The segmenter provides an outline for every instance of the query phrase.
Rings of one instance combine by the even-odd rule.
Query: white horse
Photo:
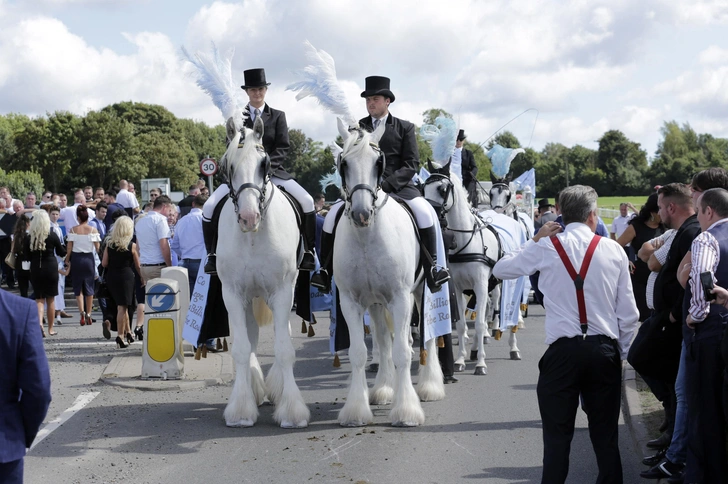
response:
[[[262,145],[263,120],[259,116],[255,121],[253,130],[242,128],[231,118],[227,121],[227,132],[230,143],[225,155],[231,198],[221,211],[217,252],[219,277],[222,283],[223,297],[228,311],[233,340],[232,353],[236,367],[236,376],[229,402],[223,415],[229,427],[247,427],[255,425],[258,415],[258,408],[267,396],[276,406],[273,418],[284,428],[302,428],[308,425],[310,412],[294,379],[293,369],[295,352],[290,336],[289,316],[297,273],[297,251],[299,236],[295,214],[285,197],[271,182],[268,173],[269,159]],[[275,339],[274,348],[275,360],[264,382],[260,365],[255,354],[258,342],[258,326],[270,321],[271,315],[274,323]]]
[[[492,269],[499,257],[499,243],[494,233],[476,216],[471,212],[467,192],[458,176],[449,172],[449,164],[435,171],[425,182],[425,198],[446,217],[449,230],[453,231],[457,245],[455,249],[450,250],[448,264],[459,301],[460,318],[456,325],[459,343],[459,349],[454,366],[456,372],[464,371],[467,352],[467,326],[465,316],[466,300],[462,293],[466,290],[473,290],[479,306],[475,313],[475,336],[471,350],[470,360],[477,359],[474,375],[487,375],[487,367],[485,360],[484,337],[489,335],[485,322],[486,310],[488,303],[488,284]]]
[[[410,342],[410,319],[414,301],[413,293],[422,291],[422,277],[416,278],[420,249],[413,223],[404,208],[382,191],[380,185],[385,162],[377,144],[384,132],[384,122],[371,134],[357,127],[347,128],[339,118],[338,127],[345,144],[337,166],[342,179],[342,193],[345,200],[344,216],[336,228],[333,262],[335,282],[340,296],[341,309],[349,325],[350,337],[349,357],[352,367],[352,376],[347,400],[338,417],[341,426],[363,426],[374,420],[369,404],[393,403],[389,418],[394,426],[417,426],[424,423],[425,415],[419,400],[435,400],[444,398],[443,375],[437,359],[436,339],[431,339],[426,346],[428,353],[426,365],[421,365],[417,393],[413,387],[410,372],[412,349]],[[368,390],[364,367],[367,359],[367,350],[364,339],[363,316],[368,309],[370,314],[373,331],[379,350],[379,367],[371,395]]]

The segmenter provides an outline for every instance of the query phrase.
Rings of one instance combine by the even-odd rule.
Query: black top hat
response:
[[[395,101],[395,97],[390,88],[390,79],[382,76],[370,76],[365,78],[365,91],[361,92],[361,97],[367,97],[377,95],[381,95],[389,98],[391,103]]]
[[[244,70],[244,80],[245,84],[242,86],[242,89],[265,87],[271,85],[266,80],[265,70],[262,68],[256,68],[252,69]]]
[[[538,201],[538,207],[539,209],[543,208],[547,208],[552,206],[554,205],[550,204],[547,198],[545,198]]]
[[[463,129],[460,129],[458,134],[457,136],[457,140],[460,141],[464,140],[467,138]]]

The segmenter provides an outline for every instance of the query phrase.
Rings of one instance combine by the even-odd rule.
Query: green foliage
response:
[[[26,194],[31,191],[36,193],[38,200],[44,189],[44,181],[40,174],[28,171],[16,171],[6,172],[0,168],[0,186],[7,186],[14,198],[23,200]]]
[[[422,113],[423,119],[423,124],[434,124],[437,117],[443,116],[452,119],[452,115],[446,111],[442,109],[438,108],[432,108],[427,110]]]
[[[322,143],[308,138],[300,129],[289,129],[289,135],[290,147],[288,155],[288,171],[295,177],[298,183],[312,195],[314,195],[321,192],[320,180],[324,175],[332,172],[335,163],[333,155],[329,148],[324,148]]]

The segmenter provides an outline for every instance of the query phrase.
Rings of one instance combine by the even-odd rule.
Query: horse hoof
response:
[[[362,427],[368,425],[368,423],[363,421],[352,421],[348,422],[340,422],[340,426],[345,427]]]
[[[397,421],[399,422],[394,422],[393,421],[392,426],[397,427],[415,427],[419,426],[419,422],[401,421]]]
[[[457,372],[461,372],[465,371],[466,366],[464,365],[466,364],[455,364],[454,367],[454,371]]]
[[[253,427],[255,422],[253,420],[249,419],[241,419],[241,420],[234,422],[226,422],[226,426],[231,428],[252,427]]]
[[[520,351],[511,351],[510,354],[510,359],[513,360],[521,360],[521,358]]]
[[[477,350],[473,351],[471,349],[470,356],[470,361],[477,361]]]
[[[476,367],[474,373],[474,375],[487,375],[487,368],[485,367]]]
[[[286,429],[297,429],[304,428],[308,427],[308,422],[305,420],[302,421],[297,423],[290,421],[282,420],[284,421],[281,421],[280,427]]]

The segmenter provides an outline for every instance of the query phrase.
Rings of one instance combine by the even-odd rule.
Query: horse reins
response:
[[[233,185],[234,166],[230,163],[228,171],[229,186],[230,188],[229,195],[233,203],[235,212],[239,220],[239,216],[238,198],[243,191],[247,189],[256,190],[259,194],[258,201],[261,220],[264,218],[275,191],[275,185],[270,182],[270,162],[269,155],[265,152],[262,144],[255,144],[256,149],[261,149],[265,154],[265,170],[263,184],[259,186],[251,182],[241,184],[236,191]],[[267,188],[270,183],[271,188],[270,195],[271,196],[267,197]],[[244,146],[244,142],[238,144],[238,150]]]

